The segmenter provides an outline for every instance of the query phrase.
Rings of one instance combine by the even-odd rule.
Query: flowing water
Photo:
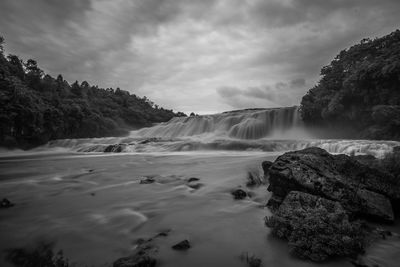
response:
[[[269,229],[264,226],[263,218],[271,214],[265,205],[270,195],[265,186],[247,189],[252,196],[240,201],[234,200],[230,192],[237,187],[245,188],[247,172],[262,176],[261,161],[272,160],[285,151],[313,146],[319,146],[332,153],[369,154],[380,157],[400,143],[392,141],[317,139],[310,134],[299,121],[297,107],[291,108],[237,111],[213,115],[181,118],[132,132],[126,137],[58,140],[31,151],[3,151],[0,155],[0,198],[6,197],[16,204],[13,208],[0,210],[0,266],[8,266],[4,259],[5,249],[16,247],[33,247],[43,240],[56,242],[56,249],[62,249],[65,256],[78,266],[111,266],[113,261],[128,254],[133,250],[138,239],[152,237],[161,231],[170,230],[169,236],[157,238],[158,252],[156,256],[161,266],[247,266],[239,257],[245,252],[263,259],[263,266],[322,266],[290,257],[286,242],[272,237]],[[400,259],[400,238],[381,241],[370,248],[365,257],[368,263],[383,266],[396,266]],[[193,247],[185,252],[173,251],[170,246],[184,239],[189,239]],[[346,258],[321,264],[325,266],[352,266]],[[103,153],[107,146],[119,144],[121,153]],[[140,184],[143,177],[153,177],[156,181],[151,184]],[[200,179],[194,184],[187,180],[192,177]],[[397,224],[389,228],[398,233]]]

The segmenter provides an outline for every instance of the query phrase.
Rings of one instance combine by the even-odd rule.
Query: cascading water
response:
[[[131,132],[129,136],[119,137],[55,140],[36,150],[47,151],[52,148],[58,152],[60,148],[80,152],[116,152],[139,153],[190,151],[206,150],[211,151],[256,151],[277,152],[281,153],[285,151],[302,149],[307,147],[316,146],[320,147],[331,153],[360,154],[368,154],[380,157],[392,150],[394,146],[399,146],[400,142],[392,141],[325,139],[317,139],[310,134],[301,122],[298,107],[289,107],[285,108],[263,109],[254,109],[233,111],[210,115],[174,118],[170,121]]]
[[[295,129],[301,127],[301,122],[298,115],[298,107],[290,107],[288,108],[264,109],[245,110],[226,112],[212,115],[208,115],[187,117],[178,117],[150,128],[145,128],[135,133],[139,136],[167,138],[174,138],[204,135],[211,135],[215,137],[226,137],[245,140],[259,139],[276,135],[282,135]]]

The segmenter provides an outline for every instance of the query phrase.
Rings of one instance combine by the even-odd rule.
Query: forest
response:
[[[54,78],[39,68],[35,60],[30,59],[25,62],[16,55],[5,55],[4,46],[4,38],[0,37],[0,146],[27,149],[46,143],[50,140],[68,138],[87,138],[109,136],[124,135],[130,130],[169,120],[175,116],[187,116],[181,112],[175,113],[171,110],[163,109],[145,97],[141,98],[119,88],[101,88],[91,85],[86,81],[69,84],[61,74]]]
[[[400,140],[400,30],[396,30],[388,35],[380,38],[372,39],[364,39],[359,43],[339,53],[328,66],[321,68],[321,78],[317,85],[308,91],[301,101],[301,114],[304,121],[309,125],[328,127],[339,129],[343,127],[352,129],[354,133],[352,138]]]

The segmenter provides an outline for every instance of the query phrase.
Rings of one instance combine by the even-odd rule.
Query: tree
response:
[[[35,60],[31,59],[29,59],[25,64],[27,81],[29,86],[35,90],[37,90],[39,91],[41,86],[40,81],[41,83],[41,78],[43,77],[44,73],[37,65],[37,63]]]
[[[3,55],[4,51],[4,46],[3,48],[4,43],[4,39],[1,35],[0,38],[0,54]]]
[[[24,80],[25,73],[23,67],[23,62],[18,56],[10,54],[10,55],[7,56],[8,62],[10,63],[9,68],[12,75],[16,76],[22,80]]]
[[[38,66],[37,61],[30,59],[25,63],[15,55],[10,55],[6,57],[3,53],[4,38],[0,38],[0,45],[1,51],[0,56],[0,146],[27,148],[43,144],[51,140],[61,138],[76,138],[110,136],[126,134],[130,128],[149,126],[153,123],[167,121],[176,115],[172,110],[158,109],[151,107],[147,98],[143,99],[118,88],[115,91],[111,88],[106,89],[95,86],[90,86],[88,82],[84,81],[80,84],[77,80],[70,86],[60,73],[55,80],[51,75],[43,72]]]
[[[391,119],[382,124],[375,118],[383,118],[383,114],[395,114],[400,108],[400,90],[398,90],[400,83],[400,29],[386,36],[374,39],[363,39],[360,43],[340,52],[329,64],[321,69],[321,78],[317,85],[310,89],[301,101],[301,114],[303,119],[307,124],[320,125],[326,125],[341,128],[345,126],[349,127],[359,134],[356,138],[393,139],[400,139],[400,127],[395,116],[387,116]]]

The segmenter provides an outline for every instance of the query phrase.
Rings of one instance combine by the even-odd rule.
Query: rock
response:
[[[148,138],[150,139],[146,139],[139,142],[139,144],[146,144],[150,142],[155,142],[159,140],[158,138]]]
[[[272,165],[273,163],[270,161],[265,161],[263,162],[262,163],[262,168],[264,172],[264,175],[268,175],[269,171],[269,169]]]
[[[158,237],[165,237],[169,235],[169,232],[172,230],[167,230],[163,231],[159,233],[155,236],[155,238]]]
[[[292,191],[286,197],[273,216],[266,218],[265,222],[267,226],[272,228],[272,233],[278,237],[287,239],[292,253],[297,256],[314,261],[323,261],[330,257],[337,256],[348,256],[363,252],[364,248],[366,233],[361,223],[356,221],[350,222],[347,213],[340,203],[317,196],[302,192],[296,191]]]
[[[247,177],[247,181],[246,186],[249,187],[259,186],[265,184],[266,182],[264,176],[260,176],[256,171],[250,172],[252,171],[249,171]]]
[[[376,163],[377,159],[378,158],[376,158],[372,155],[356,155],[351,157],[356,160],[365,165],[372,165]]]
[[[154,177],[150,176],[147,176],[140,180],[140,184],[150,184],[155,182],[155,181]]]
[[[104,150],[104,152],[108,152],[119,153],[123,151],[126,147],[126,144],[115,144],[113,145],[108,145]]]
[[[193,189],[197,190],[201,188],[203,186],[205,186],[201,183],[194,183],[196,184],[190,183],[192,184],[188,184],[187,186]]]
[[[143,238],[138,239],[136,243],[137,247],[130,256],[118,259],[113,263],[113,267],[152,267],[156,266],[157,262],[155,256],[158,252],[158,247],[154,245],[154,239],[163,236],[168,236],[169,230],[161,232],[156,235],[152,238],[147,239],[141,239]]]
[[[278,197],[284,198],[290,191],[300,191],[323,197],[330,200],[339,201],[346,210],[354,214],[393,223],[394,217],[393,212],[389,198],[394,199],[398,198],[400,194],[400,188],[395,184],[393,184],[391,178],[386,174],[377,169],[371,168],[348,156],[344,155],[332,155],[322,149],[316,147],[312,147],[303,150],[290,152],[284,154],[276,159],[269,169],[269,180],[270,184],[268,188],[271,191]]]
[[[262,262],[262,260],[258,258],[250,258],[248,261],[248,266],[251,267],[260,267]]]
[[[369,219],[380,219],[384,221],[390,222],[394,221],[394,215],[392,207],[389,199],[382,195],[368,190],[360,189],[357,191],[357,195],[360,200],[359,207],[362,214],[366,215],[370,215]]]
[[[256,257],[255,255],[250,255],[249,257],[249,253],[243,253],[240,258],[241,258],[241,260],[246,262],[249,267],[260,267],[262,263],[262,261],[261,259]]]
[[[277,210],[283,201],[284,200],[283,198],[278,196],[274,194],[273,194],[269,200],[268,201],[266,205],[267,207],[273,211]]]
[[[191,246],[188,240],[184,240],[172,246],[172,249],[177,250],[188,250]]]
[[[377,229],[374,229],[373,233],[380,237],[380,238],[385,239],[389,236],[393,236],[393,233],[391,231],[380,228],[375,228]]]
[[[239,200],[243,199],[247,197],[247,193],[244,190],[240,189],[236,189],[230,193],[234,196],[234,199]]]
[[[154,258],[144,255],[135,255],[133,256],[132,256],[121,258],[117,260],[113,263],[113,267],[152,267],[156,266],[157,260]]]
[[[187,182],[189,183],[198,181],[201,179],[194,177],[192,177],[188,179]]]
[[[353,266],[358,267],[371,267],[369,266],[366,264],[365,264],[363,260],[359,258],[355,259],[357,260],[351,260],[350,262]]]
[[[15,205],[6,198],[3,198],[3,199],[0,204],[0,208],[9,208],[14,206]]]

